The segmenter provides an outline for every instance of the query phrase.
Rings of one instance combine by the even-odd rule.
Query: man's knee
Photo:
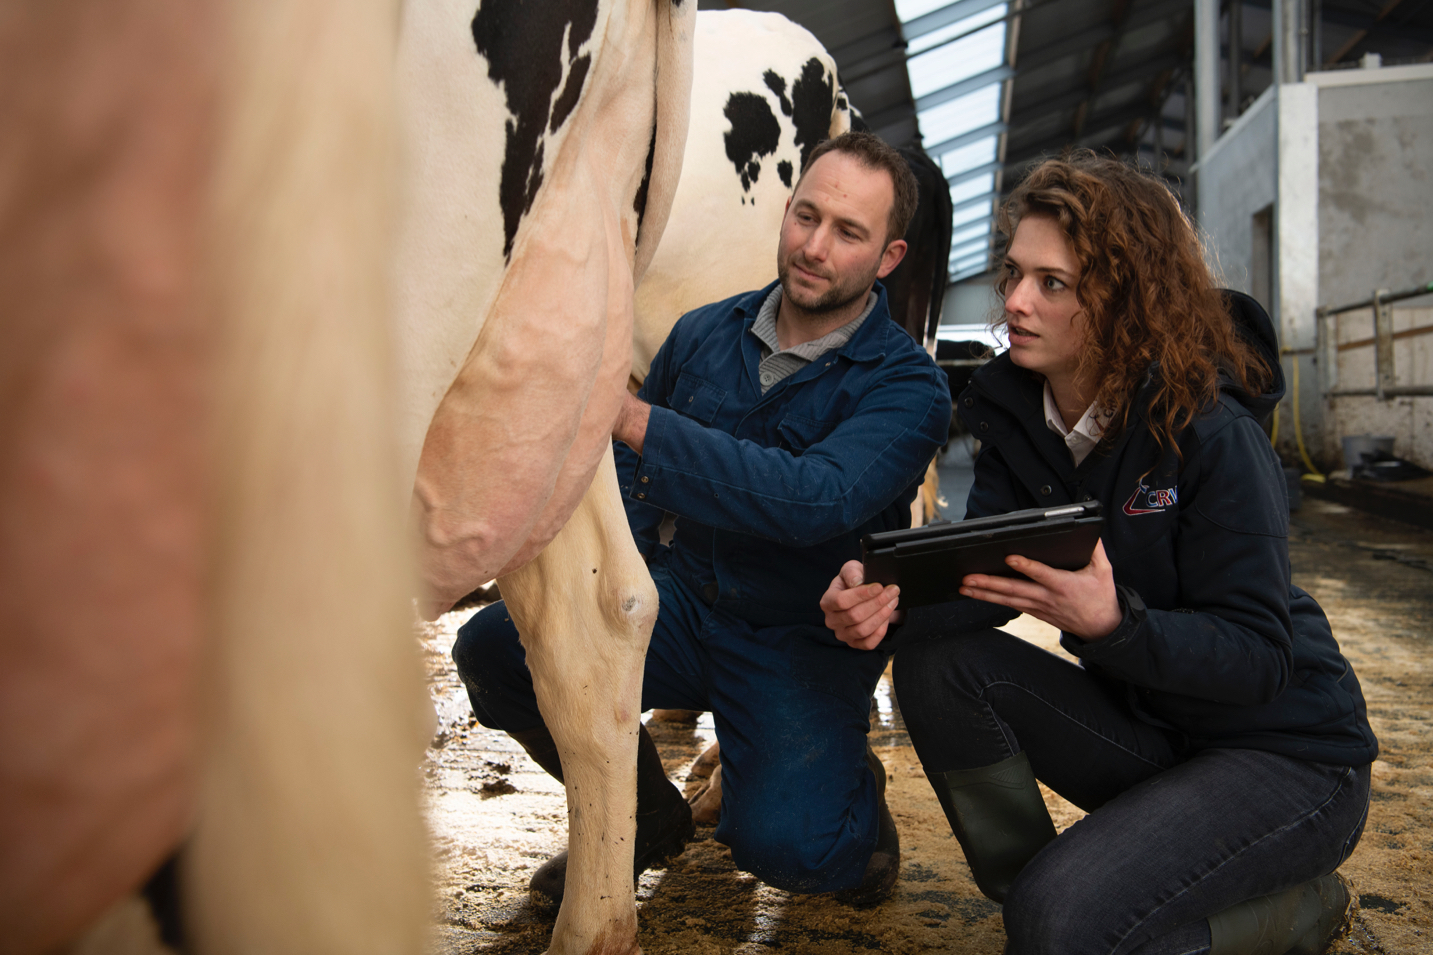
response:
[[[526,671],[525,657],[517,633],[503,602],[499,601],[479,610],[460,628],[452,650],[452,656],[460,678],[466,688],[476,716],[483,725],[493,729],[516,730],[530,728],[533,724],[527,712],[527,699],[532,696],[530,675]],[[529,708],[536,712],[535,700]],[[526,725],[512,725],[515,721]]]
[[[874,845],[874,838],[862,840],[843,830],[835,835],[823,837],[805,831],[791,819],[773,813],[764,818],[724,828],[723,838],[730,848],[734,864],[740,869],[751,873],[769,885],[795,893],[819,893],[851,888],[859,884]]]

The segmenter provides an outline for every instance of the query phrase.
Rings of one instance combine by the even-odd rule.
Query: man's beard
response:
[[[876,279],[879,262],[865,274],[858,275],[845,281],[839,279],[833,282],[824,293],[814,297],[796,288],[789,282],[790,258],[779,263],[778,271],[784,297],[803,312],[813,315],[823,315],[841,310],[859,298],[864,299]]]

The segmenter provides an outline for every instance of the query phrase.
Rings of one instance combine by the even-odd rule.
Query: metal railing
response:
[[[1433,333],[1433,325],[1420,326],[1395,332],[1393,326],[1392,303],[1433,293],[1433,281],[1422,285],[1400,291],[1376,290],[1369,299],[1335,307],[1322,306],[1317,309],[1317,351],[1322,360],[1324,379],[1322,393],[1325,398],[1334,397],[1372,396],[1379,400],[1413,396],[1433,396],[1433,385],[1395,385],[1394,344],[1395,340]],[[1338,388],[1338,351],[1374,346],[1374,388]],[[1374,337],[1341,343],[1337,339],[1337,316],[1344,313],[1372,308],[1374,320]]]

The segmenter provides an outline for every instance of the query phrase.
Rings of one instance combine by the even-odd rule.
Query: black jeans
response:
[[[1143,722],[1133,714],[1122,693],[1098,681],[1080,667],[999,630],[942,635],[902,646],[895,660],[896,697],[917,753],[928,772],[981,767],[1025,751],[1038,779],[1089,813],[1033,858],[1013,885],[1003,911],[1010,953],[1193,955],[1209,950],[1207,917],[1239,902],[1284,890],[1336,869],[1356,847],[1367,814],[1370,768],[1327,765],[1255,750],[1210,749],[1188,754],[1180,735]]]

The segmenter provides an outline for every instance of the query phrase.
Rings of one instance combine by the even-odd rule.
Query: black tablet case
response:
[[[900,604],[905,608],[965,599],[959,592],[963,576],[974,573],[1026,579],[1003,562],[1008,555],[1020,555],[1062,570],[1077,570],[1087,565],[1105,523],[1098,501],[1072,505],[1024,510],[996,516],[865,535],[862,540],[865,583],[897,584],[901,589]]]

